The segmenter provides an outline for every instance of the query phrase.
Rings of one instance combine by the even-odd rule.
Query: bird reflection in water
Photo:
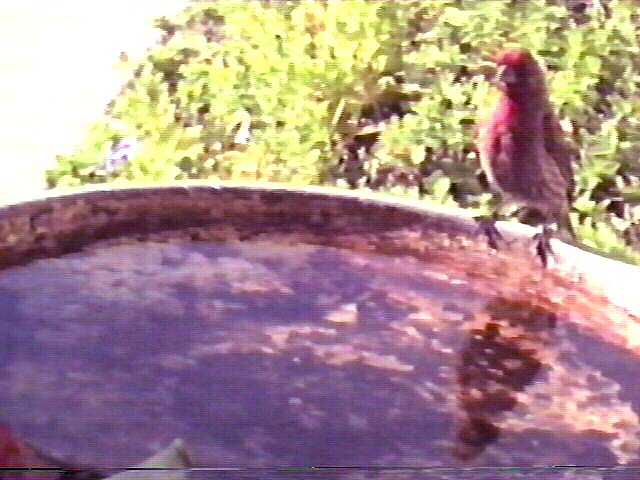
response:
[[[488,445],[497,440],[500,434],[499,422],[502,414],[511,410],[517,405],[517,394],[533,382],[543,365],[544,351],[550,343],[552,333],[556,324],[556,314],[547,308],[524,301],[506,299],[498,297],[491,300],[477,316],[476,321],[469,333],[469,339],[462,352],[457,374],[459,384],[458,405],[461,411],[461,419],[457,429],[453,455],[460,460],[470,460],[478,456]]]

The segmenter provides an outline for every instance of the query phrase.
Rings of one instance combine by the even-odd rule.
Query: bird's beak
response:
[[[508,66],[501,66],[498,70],[498,81],[503,84],[506,85],[512,84],[516,82],[516,76],[514,70]]]

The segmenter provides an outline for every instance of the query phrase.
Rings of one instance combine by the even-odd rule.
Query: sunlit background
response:
[[[130,74],[118,65],[119,54],[124,51],[132,58],[137,58],[153,43],[158,33],[152,26],[153,17],[173,14],[185,6],[187,0],[101,1],[60,0],[55,2],[5,0],[0,5],[0,35],[2,47],[0,51],[0,89],[2,112],[0,119],[0,163],[3,174],[0,178],[0,203],[30,196],[45,186],[43,173],[52,163],[56,154],[68,152],[80,140],[89,124],[101,115],[107,102],[112,99]]]

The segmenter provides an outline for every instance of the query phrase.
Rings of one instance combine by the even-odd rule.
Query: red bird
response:
[[[499,81],[502,95],[488,120],[481,128],[478,145],[482,167],[492,187],[505,195],[506,199],[527,207],[542,215],[544,225],[542,234],[536,235],[538,253],[546,267],[550,251],[548,223],[555,223],[566,228],[573,238],[568,212],[574,185],[570,151],[566,142],[558,119],[549,101],[545,84],[544,73],[529,51],[522,49],[510,49],[501,53],[495,60],[499,70]]]

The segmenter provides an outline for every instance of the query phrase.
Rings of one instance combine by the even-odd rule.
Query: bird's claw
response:
[[[534,235],[533,240],[535,241],[535,245],[536,253],[540,259],[544,268],[548,268],[550,260],[555,256],[555,254],[552,248],[550,240],[551,238],[551,231],[545,226],[541,232]]]
[[[495,250],[499,250],[499,245],[504,239],[502,235],[498,230],[495,224],[495,220],[490,217],[477,217],[474,219],[477,223],[479,232],[486,237],[488,245]]]

